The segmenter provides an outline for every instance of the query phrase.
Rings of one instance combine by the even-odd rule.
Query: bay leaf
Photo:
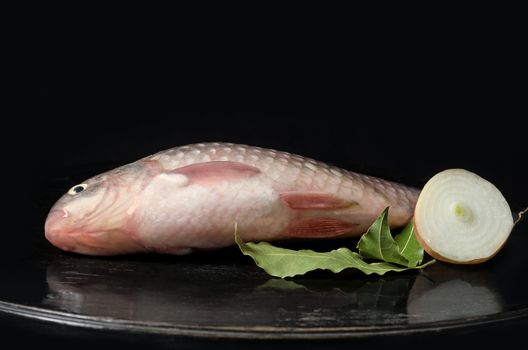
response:
[[[387,207],[378,217],[365,234],[359,240],[357,247],[361,256],[368,259],[376,259],[404,266],[408,266],[408,263],[405,257],[400,254],[397,244],[392,236],[388,222],[388,213],[389,207]]]
[[[395,241],[398,247],[400,255],[404,257],[407,261],[407,267],[414,267],[418,265],[422,262],[424,254],[424,250],[416,239],[414,231],[414,221],[412,218],[407,225],[399,234],[395,236]]]
[[[340,248],[327,252],[317,252],[310,250],[294,250],[277,247],[267,242],[251,243],[252,242],[244,243],[235,230],[235,240],[238,246],[244,255],[250,256],[255,262],[259,266],[272,276],[283,278],[297,276],[318,269],[329,270],[336,273],[348,268],[355,268],[368,275],[373,274],[383,275],[387,272],[392,271],[398,272],[408,270],[406,266],[399,266],[386,262],[379,262],[369,263],[364,261],[361,255],[346,248]],[[426,265],[415,267],[422,268]]]

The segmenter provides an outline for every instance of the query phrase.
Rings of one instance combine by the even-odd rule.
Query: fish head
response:
[[[142,169],[129,165],[94,177],[72,187],[57,201],[48,214],[45,224],[45,237],[55,246],[66,251],[90,255],[112,255],[137,252],[143,250],[141,245],[134,239],[135,235],[132,228],[130,214],[134,207],[134,201],[137,185]]]

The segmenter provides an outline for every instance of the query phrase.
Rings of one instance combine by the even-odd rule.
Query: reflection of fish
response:
[[[230,323],[222,315],[230,314],[242,302],[236,294],[254,290],[256,283],[243,282],[243,274],[234,266],[203,264],[191,274],[189,265],[184,263],[176,264],[159,263],[139,264],[132,267],[128,263],[119,261],[83,260],[82,264],[74,258],[66,257],[48,266],[47,275],[48,292],[43,303],[53,309],[91,317],[160,322],[168,322],[176,324],[186,324],[190,319],[205,324],[217,317],[225,323]],[[252,319],[250,314],[241,316],[243,325]],[[215,285],[215,293],[211,294],[211,285]],[[270,313],[263,307],[265,316]]]
[[[389,218],[390,226],[402,226],[410,219],[417,198],[418,190],[394,183],[332,167],[320,162],[287,153],[247,146],[222,143],[210,143],[179,147],[161,152],[95,177],[73,188],[57,202],[48,215],[45,228],[47,239],[61,249],[84,254],[107,255],[147,251],[177,254],[186,254],[195,249],[212,249],[234,244],[233,227],[236,221],[245,239],[258,241],[291,238],[319,238],[343,236],[356,236],[362,234],[386,206],[392,207]]]
[[[362,279],[302,279],[296,282],[279,279],[267,280],[267,276],[256,269],[253,274],[235,264],[201,263],[186,263],[185,258],[178,264],[170,264],[151,261],[147,264],[108,260],[89,260],[66,256],[48,266],[47,273],[48,292],[43,302],[50,309],[89,317],[139,321],[146,324],[151,322],[176,325],[258,327],[287,327],[289,332],[292,327],[332,327],[339,326],[362,327],[391,323],[406,324],[405,305],[408,291],[415,275],[403,275],[396,278]],[[216,286],[211,294],[211,285]]]

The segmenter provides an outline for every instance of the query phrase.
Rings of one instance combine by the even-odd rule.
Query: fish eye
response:
[[[74,195],[85,190],[88,186],[87,184],[80,184],[72,187],[68,192],[68,194],[73,195]]]

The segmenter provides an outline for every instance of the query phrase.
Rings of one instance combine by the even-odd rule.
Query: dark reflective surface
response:
[[[0,266],[0,311],[46,321],[86,327],[180,335],[253,338],[337,338],[426,331],[470,326],[528,316],[528,288],[524,280],[528,265],[528,225],[525,219],[515,229],[505,248],[490,262],[476,266],[459,266],[437,263],[421,272],[393,273],[382,277],[366,276],[349,270],[337,275],[320,272],[289,280],[272,279],[234,248],[182,257],[153,255],[144,255],[104,258],[81,256],[60,252],[46,242],[36,227],[34,250]],[[325,250],[344,245],[356,245],[350,241],[296,243],[304,247]],[[57,189],[65,187],[61,180]]]
[[[443,327],[471,325],[479,322],[519,316],[528,309],[528,289],[517,280],[526,270],[528,261],[521,248],[527,246],[526,223],[518,226],[507,246],[495,260],[481,266],[455,266],[438,263],[419,273],[392,274],[382,277],[369,277],[349,271],[336,276],[318,273],[291,280],[271,279],[232,249],[187,257],[153,256],[133,256],[118,258],[94,258],[65,254],[45,245],[41,249],[42,256],[2,268],[0,272],[9,283],[0,286],[1,310],[46,318],[51,321],[95,325],[139,330],[198,334],[203,331],[229,335],[248,336],[282,334],[286,333],[290,336],[330,336],[338,334],[356,335],[397,330],[402,332]]]

